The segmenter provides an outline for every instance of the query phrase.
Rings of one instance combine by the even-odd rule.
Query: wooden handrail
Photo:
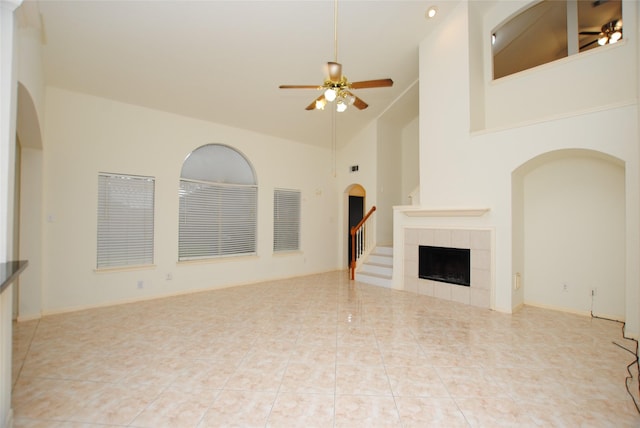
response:
[[[370,210],[357,225],[351,228],[351,235],[354,236],[358,229],[360,229],[363,225],[368,219],[376,210],[376,206],[373,206]]]
[[[359,229],[363,227],[363,226],[369,218],[376,210],[376,206],[372,206],[372,207],[369,211],[361,220],[356,226],[352,227],[350,231],[351,239],[351,259],[350,266],[351,276],[351,280],[355,280],[356,256],[356,252],[355,237]]]

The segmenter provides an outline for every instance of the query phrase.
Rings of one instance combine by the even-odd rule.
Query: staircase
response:
[[[367,257],[356,272],[355,277],[356,281],[388,288],[392,288],[393,256],[393,248],[390,246],[376,246],[372,252]]]

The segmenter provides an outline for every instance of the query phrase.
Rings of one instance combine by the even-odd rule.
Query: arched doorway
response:
[[[15,219],[14,241],[17,245],[14,249],[20,260],[29,260],[29,267],[19,276],[19,286],[14,287],[13,317],[19,319],[27,319],[40,316],[42,309],[42,242],[43,226],[42,222],[43,214],[43,143],[40,122],[34,101],[29,91],[22,83],[18,81],[16,127],[16,162]]]
[[[351,228],[356,226],[364,216],[366,191],[360,184],[354,184],[347,189],[348,199],[348,207],[347,240],[348,244],[347,259],[347,265],[348,267],[352,256],[352,242],[350,234]]]

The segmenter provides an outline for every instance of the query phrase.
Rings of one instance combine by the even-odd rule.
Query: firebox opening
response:
[[[425,279],[443,282],[465,286],[470,286],[470,249],[466,249],[426,246],[419,246],[419,277]]]

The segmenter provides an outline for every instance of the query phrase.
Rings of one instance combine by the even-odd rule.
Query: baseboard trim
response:
[[[198,293],[208,292],[236,287],[264,283],[275,281],[286,280],[294,278],[318,275],[334,272],[342,272],[344,269],[333,269],[329,270],[308,273],[301,275],[293,275],[236,283],[223,284],[216,286],[193,289],[182,290],[173,292],[118,300],[101,303],[76,306],[50,310],[43,310],[39,318],[55,315],[77,312],[87,310],[123,305],[148,301],[169,298]]]
[[[7,413],[4,423],[3,427],[6,428],[12,428],[13,426],[13,409],[10,407]]]

